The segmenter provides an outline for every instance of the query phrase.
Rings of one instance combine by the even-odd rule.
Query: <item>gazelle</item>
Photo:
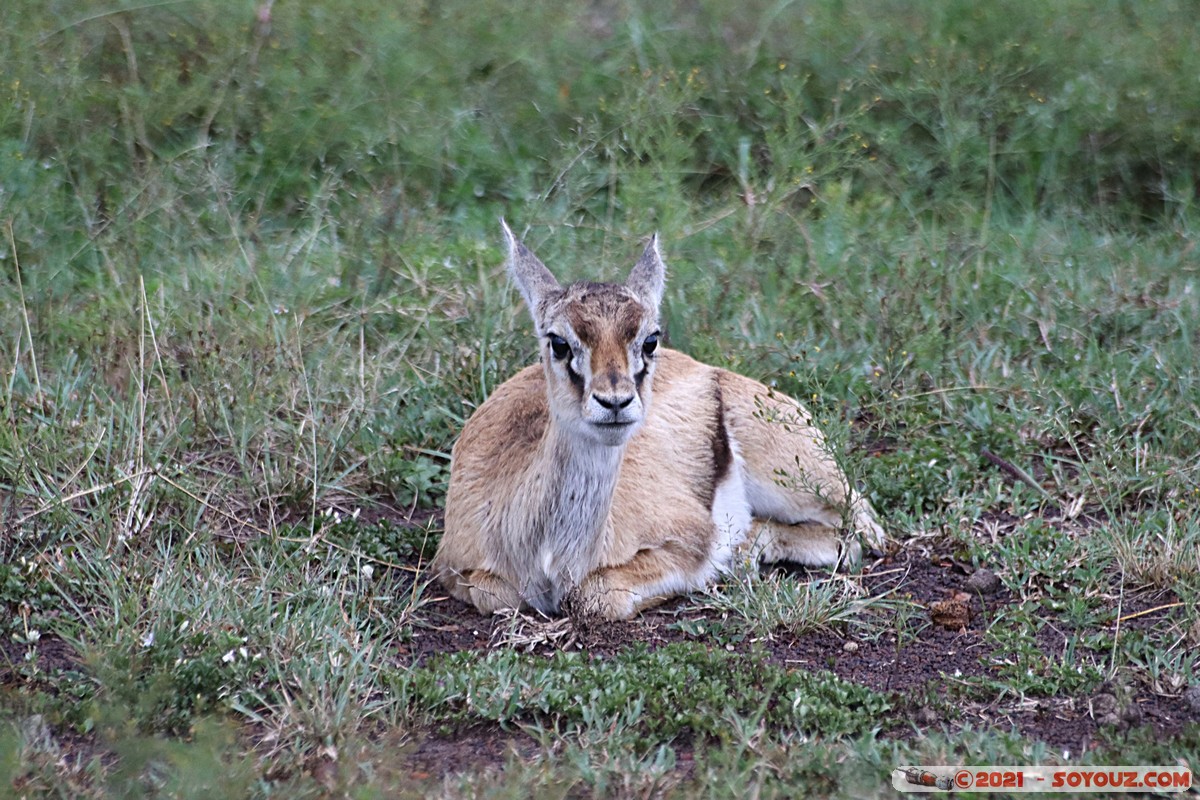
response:
[[[742,558],[826,566],[860,559],[861,543],[881,547],[885,536],[868,501],[848,484],[803,405],[757,382],[660,346],[659,313],[666,273],[655,235],[623,284],[576,283],[563,287],[536,256],[504,226],[510,272],[532,314],[540,344],[541,363],[526,368],[498,387],[470,418],[453,449],[443,536],[433,566],[450,594],[488,613],[510,608],[531,608],[548,616],[559,612],[564,602],[611,619],[624,619],[667,597],[701,587]]]

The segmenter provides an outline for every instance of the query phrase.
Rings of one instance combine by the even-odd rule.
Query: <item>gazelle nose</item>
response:
[[[617,411],[625,408],[631,404],[634,399],[634,395],[621,396],[617,395],[602,396],[594,393],[593,398],[603,408],[613,411]]]

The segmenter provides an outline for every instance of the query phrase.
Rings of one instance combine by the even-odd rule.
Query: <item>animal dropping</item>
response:
[[[659,316],[666,271],[655,235],[623,283],[580,282],[563,287],[540,260],[504,226],[510,273],[531,312],[539,342],[540,363],[526,368],[498,387],[470,418],[453,449],[443,538],[432,566],[449,593],[486,613],[517,608],[554,616],[567,609],[622,620],[666,598],[704,586],[741,560],[827,566],[859,561],[862,544],[881,548],[885,536],[868,501],[850,486],[802,404],[746,377],[701,363],[661,345]]]

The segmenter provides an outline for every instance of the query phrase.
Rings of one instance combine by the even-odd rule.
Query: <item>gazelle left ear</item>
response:
[[[665,285],[665,274],[666,268],[658,248],[658,235],[656,232],[651,238],[643,253],[631,271],[625,285],[630,289],[650,307],[657,311],[661,303]]]

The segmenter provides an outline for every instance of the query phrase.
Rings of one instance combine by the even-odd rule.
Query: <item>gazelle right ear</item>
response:
[[[508,272],[518,287],[537,325],[539,317],[539,308],[549,295],[561,291],[562,287],[536,255],[517,239],[503,219],[501,223],[508,247]]]

